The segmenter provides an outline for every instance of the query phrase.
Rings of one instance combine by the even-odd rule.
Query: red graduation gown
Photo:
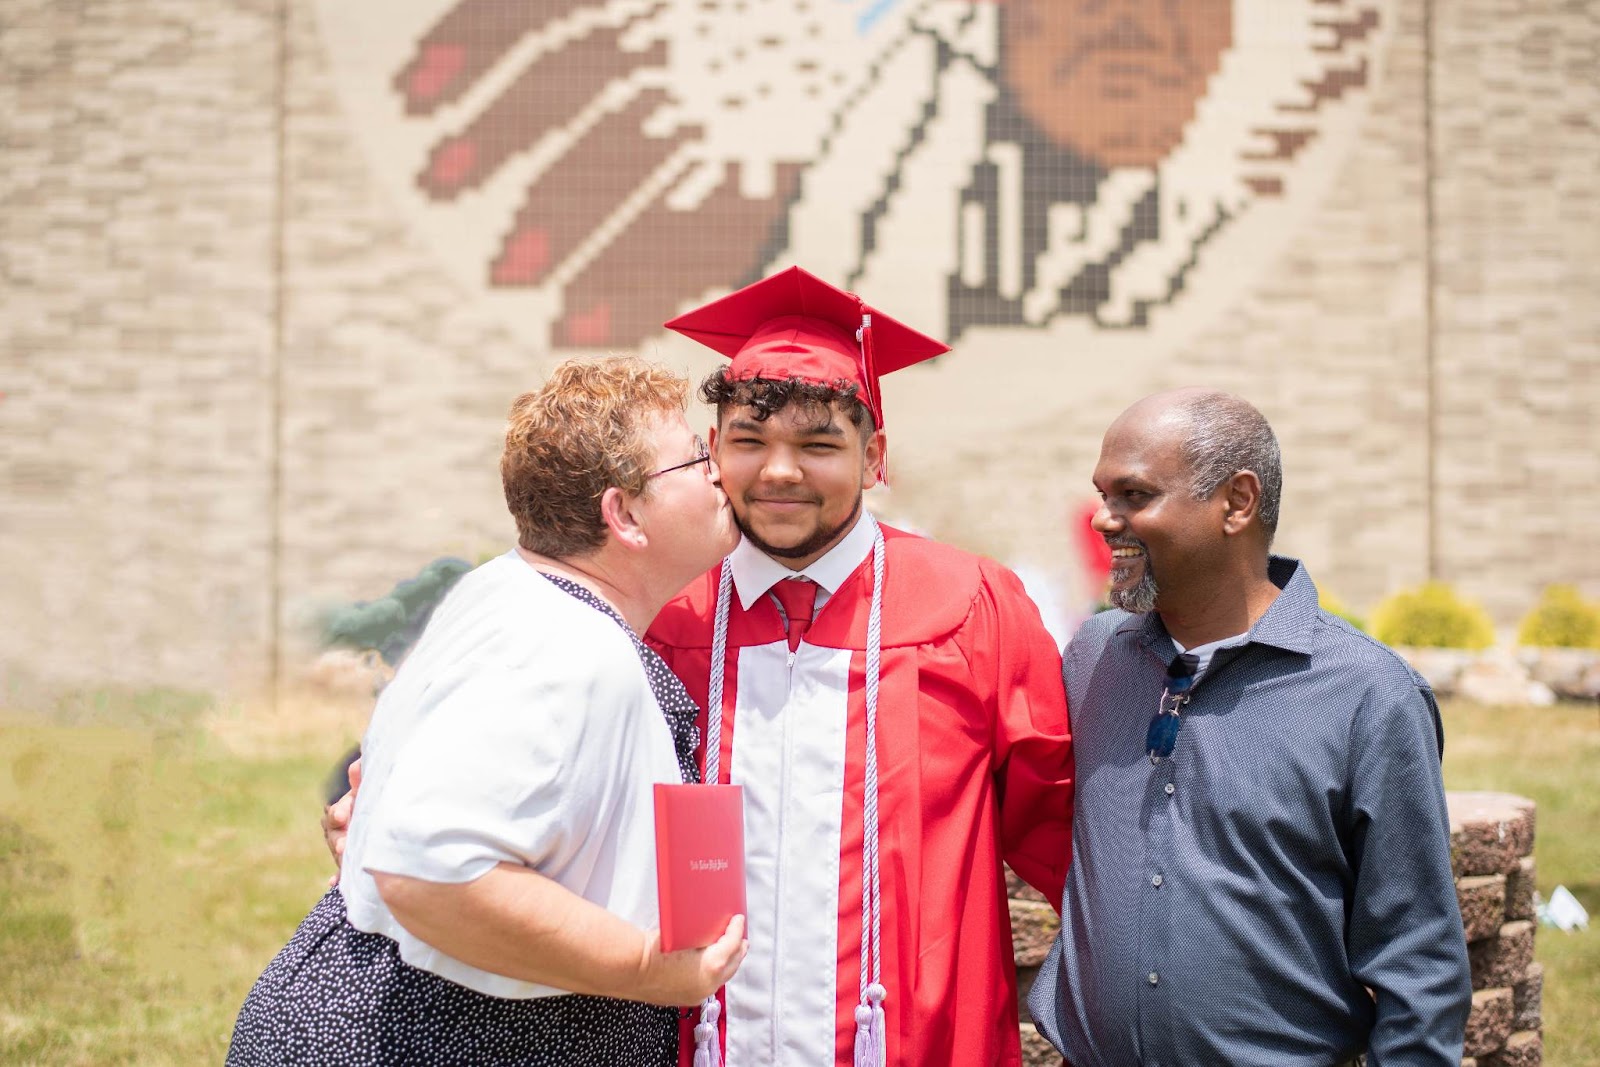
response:
[[[1015,575],[992,561],[887,527],[877,738],[879,766],[882,979],[886,988],[889,1065],[1012,1065],[1020,1061],[1015,972],[1001,859],[1058,907],[1070,850],[1072,763],[1059,653]],[[723,1020],[727,1067],[779,1063],[851,1065],[860,975],[865,646],[872,577],[870,554],[824,605],[791,663],[780,615],[765,595],[746,612],[734,595],[729,619],[721,746],[721,777],[745,788],[750,955],[726,990]],[[661,612],[647,636],[703,708],[707,695],[718,570],[691,584]]]

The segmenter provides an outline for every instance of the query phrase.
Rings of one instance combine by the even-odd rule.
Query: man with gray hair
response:
[[[1265,419],[1249,403],[1227,393],[1192,389],[1147,396],[1120,416],[1106,433],[1093,481],[1103,501],[1093,523],[1112,548],[1111,610],[1088,620],[1065,651],[1064,671],[1078,771],[1072,864],[1065,887],[1061,931],[1028,997],[1037,1025],[1075,1067],[1223,1064],[1269,1067],[1334,1067],[1366,1055],[1370,1066],[1459,1064],[1471,994],[1468,961],[1452,876],[1441,774],[1442,726],[1428,684],[1387,648],[1319,608],[1315,586],[1299,561],[1269,555],[1283,482],[1277,441]]]

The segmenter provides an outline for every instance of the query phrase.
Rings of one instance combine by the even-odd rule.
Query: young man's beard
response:
[[[1143,572],[1138,582],[1131,587],[1124,589],[1112,588],[1108,598],[1114,607],[1135,614],[1141,614],[1154,610],[1159,592],[1158,586],[1147,554],[1143,558]]]
[[[735,520],[743,536],[766,555],[779,559],[799,559],[807,557],[829,546],[846,532],[859,516],[862,504],[862,495],[858,494],[850,512],[843,521],[829,529],[820,529],[797,545],[789,547],[775,546],[763,540],[735,510]]]

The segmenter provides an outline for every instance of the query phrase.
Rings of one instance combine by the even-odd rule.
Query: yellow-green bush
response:
[[[1523,620],[1519,628],[1518,643],[1525,646],[1594,648],[1600,646],[1600,607],[1585,601],[1575,587],[1567,585],[1553,585],[1545,588],[1540,600]]]
[[[1337,596],[1318,587],[1319,604],[1322,609],[1345,621],[1360,631],[1367,632],[1368,626],[1365,620],[1355,613]]]
[[[1482,607],[1461,597],[1447,583],[1429,582],[1414,590],[1406,590],[1390,595],[1375,608],[1372,615],[1372,633],[1382,642],[1396,646],[1482,649],[1493,645],[1494,637],[1492,623]]]

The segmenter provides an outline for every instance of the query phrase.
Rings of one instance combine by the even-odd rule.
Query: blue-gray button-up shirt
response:
[[[1440,772],[1442,734],[1437,707],[1426,683],[1389,649],[1320,609],[1312,580],[1296,560],[1273,558],[1269,573],[1282,591],[1239,646],[1220,649],[1192,691],[1172,757],[1152,766],[1144,743],[1175,649],[1157,614],[1100,613],[1086,623],[1065,650],[1064,667],[1077,770],[1073,855],[1063,902],[1062,929],[1028,997],[1035,1022],[1075,1067],[1331,1066],[1368,1049],[1370,1067],[1459,1064],[1471,994],[1468,962],[1450,864],[1448,821]]]

